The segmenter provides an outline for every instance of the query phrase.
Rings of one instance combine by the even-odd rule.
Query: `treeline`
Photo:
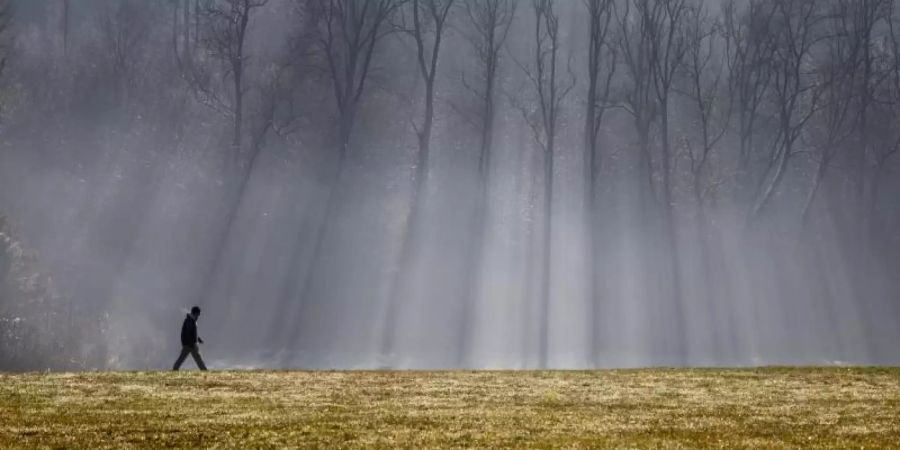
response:
[[[456,363],[465,365],[484,286],[493,210],[501,209],[491,191],[512,147],[520,159],[518,193],[500,199],[519,202],[520,281],[529,287],[519,294],[537,307],[529,334],[539,348],[534,365],[549,365],[554,286],[554,254],[559,254],[558,202],[581,204],[581,240],[590,360],[608,350],[603,325],[613,313],[622,251],[633,255],[630,268],[651,308],[672,319],[659,350],[682,362],[688,355],[687,317],[701,302],[707,310],[745,288],[727,262],[746,248],[786,248],[784,243],[806,239],[811,249],[823,239],[840,248],[853,286],[844,297],[867,297],[873,271],[889,268],[900,256],[895,171],[900,139],[900,12],[895,0],[528,0],[100,0],[92,2],[28,2],[3,11],[3,145],[25,165],[44,166],[50,161],[81,177],[112,159],[110,172],[126,167],[138,188],[94,199],[84,210],[100,216],[83,243],[102,255],[114,270],[140,249],[141,225],[151,219],[128,208],[152,199],[167,170],[185,160],[195,161],[184,196],[210,226],[171,237],[195,250],[183,257],[196,275],[171,289],[192,300],[206,301],[235,268],[228,244],[235,238],[251,180],[266,157],[297,168],[298,178],[314,179],[322,202],[288,242],[299,242],[285,260],[288,275],[278,290],[280,314],[266,340],[287,347],[304,331],[297,321],[315,311],[316,282],[347,195],[344,185],[359,174],[354,165],[365,165],[368,146],[399,130],[397,148],[409,149],[405,160],[406,207],[392,226],[397,248],[384,254],[384,314],[378,318],[380,354],[396,354],[399,311],[415,292],[413,273],[425,245],[436,152],[465,146],[471,181],[463,194],[468,206],[455,325]],[[76,301],[104,312],[113,288],[100,286]],[[761,271],[766,262],[756,260],[746,271]],[[120,148],[149,149],[121,154]],[[89,283],[74,276],[67,284]]]
[[[37,370],[50,369],[81,370],[104,367],[104,348],[83,345],[87,342],[101,343],[105,327],[105,318],[72,303],[57,290],[51,277],[41,268],[36,254],[21,241],[5,218],[0,215],[0,300],[0,366],[4,370]]]

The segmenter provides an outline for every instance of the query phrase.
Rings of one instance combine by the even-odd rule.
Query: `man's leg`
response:
[[[175,371],[179,370],[181,366],[190,352],[191,352],[190,347],[184,346],[183,347],[179,356],[176,361],[173,367],[174,372]]]
[[[198,367],[201,371],[205,371],[208,369],[205,365],[199,352],[199,346],[196,345],[191,348],[191,353]]]

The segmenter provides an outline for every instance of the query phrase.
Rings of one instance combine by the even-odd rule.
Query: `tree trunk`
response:
[[[241,147],[242,141],[243,115],[242,64],[239,63],[234,66],[234,96],[235,102],[232,145],[233,156],[235,166],[239,166],[242,164],[241,157],[242,151]]]
[[[418,132],[418,150],[415,163],[415,181],[411,201],[411,207],[406,223],[406,227],[400,250],[398,266],[394,274],[387,300],[385,326],[382,335],[382,355],[389,355],[393,352],[394,344],[393,333],[395,318],[399,301],[404,298],[406,282],[409,278],[420,241],[421,228],[424,221],[425,204],[427,193],[430,158],[430,147],[434,118],[434,89],[441,44],[444,22],[452,2],[446,4],[446,11],[433,0],[426,7],[434,23],[434,41],[430,50],[430,62],[425,56],[424,28],[420,20],[419,1],[415,0],[412,5],[413,9],[414,27],[412,33],[416,43],[419,70],[425,84],[425,104],[422,128]],[[463,306],[466,300],[462,298]]]
[[[552,281],[552,223],[553,201],[553,146],[551,142],[544,154],[544,178],[543,207],[542,246],[541,301],[540,306],[540,332],[539,365],[540,369],[547,369],[549,360],[550,318],[550,306],[552,291],[551,287]]]
[[[200,40],[200,19],[201,11],[200,0],[195,0],[194,5],[194,23],[195,29],[194,38],[194,42],[195,48],[199,44]]]
[[[174,53],[175,60],[179,63],[179,69],[180,67],[180,60],[178,40],[179,32],[179,2],[173,2],[172,7],[172,34],[171,38],[172,49]]]
[[[586,316],[590,332],[589,355],[591,361],[595,360],[600,339],[598,325],[598,288],[596,279],[598,275],[596,265],[597,257],[597,238],[596,234],[598,226],[596,206],[596,172],[597,146],[596,120],[597,72],[598,68],[594,48],[594,29],[596,25],[592,19],[591,24],[591,48],[589,52],[589,77],[588,100],[586,111],[584,138],[584,190],[585,246],[585,275],[588,279],[586,285],[589,312]]]
[[[235,166],[236,172],[237,184],[234,191],[229,194],[225,201],[228,208],[223,222],[224,224],[214,244],[213,255],[200,287],[199,295],[195,298],[206,299],[210,293],[221,263],[228,240],[235,223],[238,214],[243,204],[250,177],[257,164],[260,149],[253,151],[247,163],[242,166]]]
[[[829,162],[825,159],[819,163],[819,166],[813,180],[813,184],[805,202],[804,201],[804,206],[802,211],[801,220],[804,226],[809,224],[811,210],[817,196],[821,183],[825,176]]]
[[[62,36],[64,55],[68,55],[69,28],[69,21],[70,9],[69,0],[62,0],[62,9],[61,26]]]
[[[416,158],[416,164],[415,181],[410,201],[411,207],[408,214],[397,265],[393,277],[387,301],[386,315],[382,334],[381,355],[392,355],[395,346],[394,337],[395,323],[400,301],[405,298],[407,281],[410,277],[414,259],[419,241],[421,232],[420,228],[424,218],[424,198],[426,194],[430,146],[429,142],[431,122],[429,116],[432,110],[431,101],[431,95],[426,94],[426,123],[419,137],[419,148]]]
[[[457,364],[465,366],[465,359],[470,347],[472,312],[475,306],[479,292],[481,278],[484,268],[484,245],[487,233],[489,206],[489,180],[491,168],[491,156],[493,139],[494,117],[494,64],[488,64],[485,94],[482,112],[484,119],[479,150],[478,173],[472,224],[472,238],[469,242],[468,257],[469,263],[465,270],[464,286],[467,292],[463,300],[459,338],[459,352],[457,358]]]
[[[673,349],[677,353],[678,363],[684,363],[684,348],[685,344],[684,331],[684,319],[682,311],[681,272],[677,227],[674,215],[674,199],[672,194],[671,177],[671,156],[668,125],[668,101],[664,100],[661,105],[662,160],[663,164],[663,176],[664,222],[666,237],[668,244],[669,261],[672,290],[672,301],[674,334],[676,342]]]
[[[283,344],[288,345],[296,341],[302,328],[297,323],[303,319],[308,300],[312,292],[314,274],[317,263],[321,260],[329,224],[333,223],[339,209],[339,200],[341,193],[339,188],[341,179],[343,178],[350,145],[350,135],[340,135],[340,149],[325,199],[325,210],[321,221],[316,229],[313,247],[309,262],[306,266],[302,275],[296,278],[300,281],[293,289],[286,290],[286,294],[292,296],[299,291],[299,296],[283,299],[283,304],[287,305],[285,311],[279,311],[278,326],[272,328],[274,333]],[[352,129],[352,124],[343,124],[348,119],[340,118],[341,130],[348,131]],[[299,252],[299,248],[294,250],[295,255]]]
[[[772,180],[764,186],[762,193],[754,207],[749,218],[750,221],[757,219],[766,206],[770,201],[781,182],[785,174],[792,146],[786,142],[783,148],[778,156],[778,160]],[[762,180],[765,184],[765,179]]]
[[[183,21],[184,28],[183,52],[186,59],[190,54],[191,29],[190,16],[190,0],[184,0]]]

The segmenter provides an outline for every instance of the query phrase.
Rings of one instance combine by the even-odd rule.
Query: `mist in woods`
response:
[[[211,367],[392,368],[561,368],[794,364],[900,364],[900,30],[900,2],[885,0],[0,0],[0,370],[167,368],[178,349],[178,327],[186,309],[199,304],[205,358]]]

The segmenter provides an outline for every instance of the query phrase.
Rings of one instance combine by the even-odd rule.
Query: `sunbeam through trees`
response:
[[[193,304],[203,307],[204,357],[211,367],[392,368],[559,368],[900,363],[900,2],[892,0],[0,0],[0,370],[59,368],[167,368],[178,323]]]

